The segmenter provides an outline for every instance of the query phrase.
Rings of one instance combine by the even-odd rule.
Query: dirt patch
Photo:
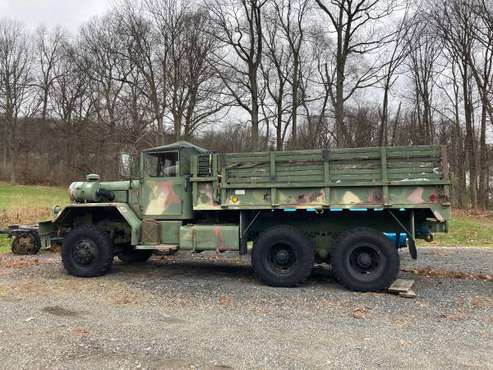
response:
[[[455,271],[449,271],[447,270],[428,267],[421,268],[404,268],[400,271],[411,273],[422,276],[436,278],[451,278],[467,280],[488,281],[493,281],[493,275],[487,274],[477,274]]]
[[[38,208],[25,208],[19,208],[3,210],[0,210],[0,227],[4,227],[8,225],[15,224],[25,224],[36,223],[42,220],[50,218],[50,209],[42,207]]]
[[[47,306],[42,309],[42,311],[56,316],[69,317],[74,317],[79,316],[83,313],[81,312],[71,310],[58,306]]]
[[[483,296],[476,296],[472,298],[470,302],[472,307],[477,309],[492,308],[493,306],[493,297]]]
[[[46,285],[39,282],[35,280],[21,280],[13,284],[8,287],[8,293],[15,296],[22,295],[31,295],[44,294],[48,292],[49,290]]]
[[[4,256],[0,255],[0,267],[6,269],[23,269],[28,268],[39,265],[45,263],[38,258],[33,258],[14,256]]]

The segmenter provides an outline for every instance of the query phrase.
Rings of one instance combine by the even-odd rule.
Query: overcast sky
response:
[[[95,15],[103,14],[109,8],[110,0],[0,0],[0,18],[10,18],[23,22],[25,26],[33,29],[42,24],[51,27],[58,25],[62,26],[70,31],[76,31],[80,25]]]

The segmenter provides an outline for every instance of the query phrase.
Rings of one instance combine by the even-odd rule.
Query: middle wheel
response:
[[[289,287],[298,285],[304,282],[308,277],[312,270],[314,262],[314,249],[312,241],[301,232],[292,226],[282,225],[273,227],[263,232],[256,241],[253,248],[252,261],[253,268],[257,277],[268,285],[280,287]]]

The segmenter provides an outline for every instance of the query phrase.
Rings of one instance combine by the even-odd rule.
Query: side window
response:
[[[178,152],[168,152],[166,153],[162,153],[148,154],[146,160],[146,169],[148,176],[153,177],[176,177],[178,174]]]

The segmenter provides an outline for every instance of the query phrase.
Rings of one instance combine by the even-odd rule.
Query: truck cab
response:
[[[145,150],[141,153],[139,169],[139,186],[132,191],[132,202],[134,210],[144,219],[166,220],[167,219],[188,220],[193,218],[192,200],[191,169],[191,156],[209,152],[204,149],[186,142],[179,142],[174,144],[162,146]]]

